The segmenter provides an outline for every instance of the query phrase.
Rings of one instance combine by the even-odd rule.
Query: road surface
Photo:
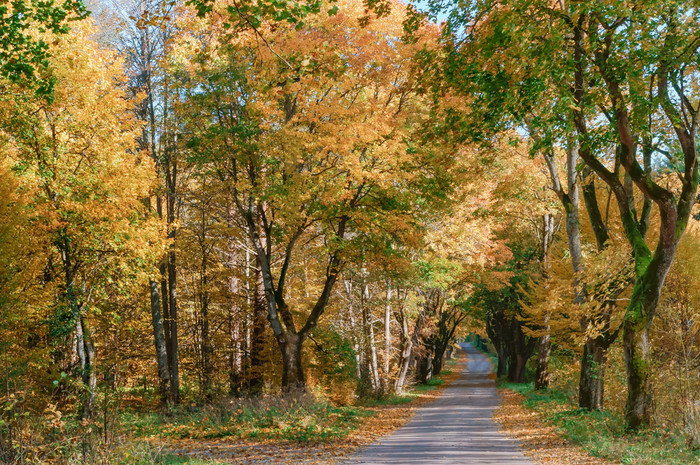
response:
[[[499,398],[495,384],[487,375],[492,372],[492,365],[486,357],[468,344],[460,344],[467,353],[467,363],[459,366],[463,371],[460,377],[447,386],[437,400],[418,408],[414,418],[407,424],[390,435],[361,450],[347,461],[346,465],[416,465],[534,465],[521,453],[517,442],[501,433],[499,427],[491,418],[492,412],[499,404]]]

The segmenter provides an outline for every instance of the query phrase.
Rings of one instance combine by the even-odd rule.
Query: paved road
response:
[[[496,424],[491,419],[492,411],[500,403],[495,383],[486,376],[493,370],[490,361],[469,344],[461,344],[469,358],[460,377],[447,387],[437,400],[418,409],[414,418],[408,424],[364,449],[348,461],[347,465],[392,465],[459,465],[533,465],[520,451],[517,442],[503,435]]]

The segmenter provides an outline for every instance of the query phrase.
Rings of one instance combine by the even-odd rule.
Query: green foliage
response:
[[[265,0],[254,2],[241,2],[227,8],[228,19],[224,27],[238,31],[252,28],[259,29],[264,21],[293,23],[298,29],[304,26],[304,18],[311,14],[319,13],[324,2],[317,0]],[[214,5],[214,0],[188,0],[187,4],[194,6],[200,16],[204,16],[212,12]],[[336,6],[327,10],[330,15],[336,14],[338,10]]]
[[[51,74],[49,68],[50,47],[43,34],[48,33],[62,35],[69,32],[69,21],[85,18],[88,14],[82,0],[65,0],[59,3],[55,0],[43,1],[37,0],[9,1],[0,5],[0,76],[15,83],[35,89],[36,93],[51,99],[55,79]],[[35,32],[42,33],[37,37]]]
[[[357,362],[352,342],[345,338],[335,330],[331,329],[318,328],[314,332],[313,339],[317,363],[310,366],[319,370],[322,374],[322,380],[326,385],[332,384],[334,380],[343,380],[354,379],[355,375]]]

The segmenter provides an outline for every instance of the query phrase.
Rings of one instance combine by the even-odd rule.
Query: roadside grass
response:
[[[424,385],[415,385],[402,395],[391,394],[377,398],[363,399],[351,406],[337,406],[306,393],[294,393],[287,396],[268,396],[256,398],[225,400],[211,405],[192,407],[180,407],[172,411],[170,416],[163,416],[157,413],[123,412],[120,423],[137,439],[191,439],[208,440],[224,438],[283,441],[299,443],[325,443],[344,438],[361,428],[365,419],[377,414],[378,408],[411,404],[429,391],[434,391],[453,375],[457,360],[451,359],[446,362],[441,374]],[[176,457],[165,463],[197,463],[193,462],[178,462]]]
[[[211,459],[204,459],[171,454],[163,451],[163,448],[154,445],[147,441],[142,440],[129,442],[118,447],[112,450],[106,460],[98,461],[93,463],[109,463],[113,465],[179,465],[183,464],[192,465],[223,465],[227,462],[223,462]],[[89,463],[84,461],[75,462],[71,461],[67,463]]]
[[[700,463],[700,450],[689,448],[680,432],[658,429],[651,429],[637,433],[632,433],[626,430],[623,416],[607,410],[592,412],[576,408],[569,394],[565,391],[553,389],[535,392],[533,383],[519,384],[498,381],[499,387],[509,389],[524,396],[523,406],[536,411],[547,421],[555,425],[564,438],[580,446],[590,455],[628,465],[686,465]]]
[[[289,398],[273,398],[232,404],[225,403],[202,407],[193,411],[181,410],[174,412],[171,418],[165,418],[157,414],[142,414],[123,419],[137,437],[156,437],[180,439],[214,439],[226,437],[234,437],[244,439],[270,439],[300,442],[321,442],[344,437],[356,428],[367,413],[364,409],[353,406],[336,407],[326,403],[313,400]]]
[[[424,384],[419,384],[414,386],[413,390],[418,393],[435,390],[439,386],[444,385],[444,380],[438,377],[429,380]]]

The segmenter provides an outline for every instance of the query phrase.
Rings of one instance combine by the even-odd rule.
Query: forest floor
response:
[[[295,441],[282,440],[278,438],[247,438],[225,437],[213,439],[200,438],[170,439],[166,441],[155,441],[164,454],[159,462],[166,464],[210,465],[227,464],[267,465],[272,464],[329,465],[345,462],[347,456],[359,449],[372,443],[400,428],[411,420],[420,406],[431,403],[440,397],[447,387],[460,376],[465,359],[464,353],[460,351],[456,358],[448,361],[441,375],[426,386],[416,386],[409,395],[397,398],[381,400],[373,404],[358,405],[358,423],[353,425],[349,434],[322,441],[309,440]]]
[[[582,448],[578,447],[563,439],[555,426],[543,420],[538,412],[523,406],[524,396],[507,388],[499,389],[503,401],[494,413],[494,420],[500,424],[504,433],[519,440],[526,455],[537,465],[600,465],[620,463],[590,456]]]
[[[494,417],[508,434],[520,440],[526,455],[530,456],[537,465],[565,464],[580,465],[622,464],[629,465],[681,465],[700,464],[700,449],[691,446],[683,432],[657,425],[635,433],[628,431],[622,414],[608,410],[592,412],[579,409],[575,401],[575,395],[566,390],[553,388],[543,391],[535,391],[532,383],[524,384],[502,383],[500,389],[503,402]]]
[[[282,436],[240,437],[211,434],[204,436],[190,435],[179,440],[171,434],[163,441],[157,440],[153,443],[164,453],[158,463],[169,465],[181,464],[196,465],[241,464],[259,465],[278,464],[323,465],[344,464],[348,465],[373,464],[451,464],[458,463],[508,465],[601,465],[621,462],[592,457],[581,448],[563,439],[561,431],[544,418],[541,413],[523,405],[525,398],[522,394],[507,388],[497,390],[489,359],[469,345],[465,345],[467,353],[460,351],[457,359],[449,360],[440,377],[428,386],[417,386],[410,397],[386,399],[375,404],[355,406],[353,419],[340,434],[323,440],[309,439],[285,440]]]

